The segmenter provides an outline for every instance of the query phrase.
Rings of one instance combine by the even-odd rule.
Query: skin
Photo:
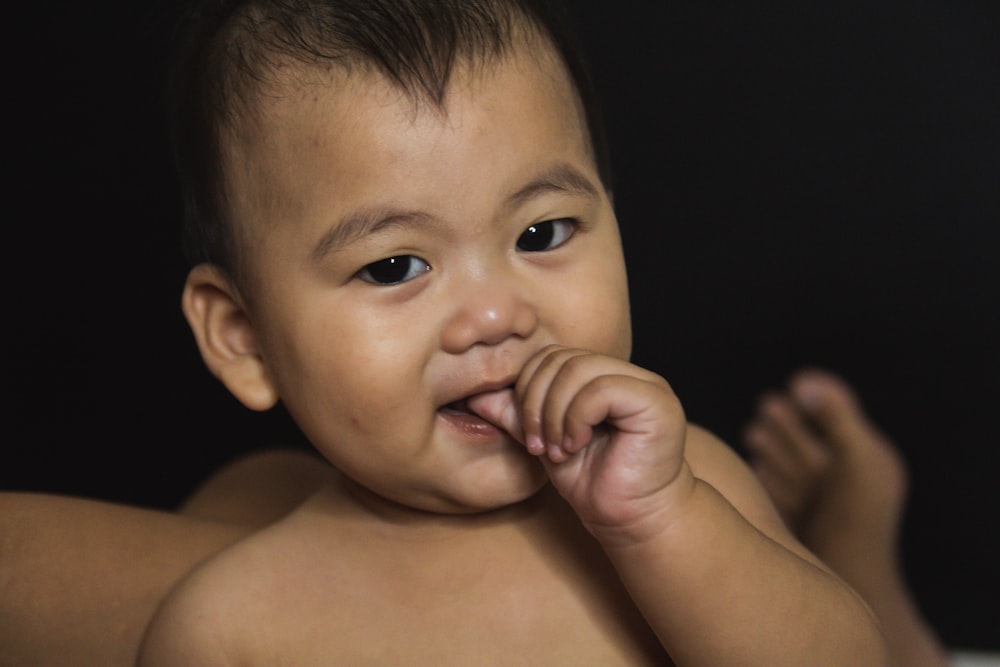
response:
[[[764,395],[744,437],[753,456],[753,468],[784,518],[806,544],[864,597],[882,621],[895,664],[910,667],[944,667],[950,663],[947,651],[924,618],[905,581],[899,555],[899,534],[907,492],[907,469],[893,443],[868,418],[852,388],[842,379],[822,369],[804,369],[792,375],[785,390]]]
[[[608,193],[600,185],[569,78],[547,45],[531,42],[481,71],[456,70],[442,111],[412,101],[376,74],[329,72],[270,96],[253,122],[240,123],[228,137],[229,187],[251,278],[237,289],[213,266],[195,267],[185,287],[184,308],[208,367],[249,407],[265,410],[281,400],[320,453],[343,474],[292,514],[212,558],[170,596],[152,623],[140,655],[139,665],[321,663],[502,664],[665,664],[667,652],[677,665],[885,665],[884,647],[876,625],[861,599],[790,535],[752,474],[725,445],[688,423],[666,380],[631,363],[627,284],[617,226]]]
[[[489,127],[495,119],[468,105],[451,105],[446,118],[431,109],[412,110],[386,82],[348,77],[343,87],[313,85],[274,104],[264,128],[250,127],[234,143],[234,162],[244,165],[231,184],[232,191],[257,195],[237,198],[237,218],[245,222],[252,269],[243,330],[223,333],[248,341],[237,362],[249,366],[255,381],[229,385],[255,407],[268,408],[280,397],[316,449],[359,485],[404,505],[437,512],[470,512],[502,506],[528,498],[546,481],[542,469],[522,448],[494,439],[474,448],[454,448],[455,431],[466,427],[442,417],[440,406],[480,391],[512,384],[531,355],[543,346],[565,340],[624,359],[630,350],[627,286],[616,224],[606,193],[600,188],[583,134],[562,132],[557,143],[548,139],[548,129],[559,122],[557,112],[574,108],[569,88],[562,82],[563,105],[524,108],[504,103],[512,125],[528,131],[503,135]],[[423,271],[397,285],[376,285],[358,275],[368,265],[393,256],[409,256]],[[517,240],[535,223],[548,223],[569,242],[545,252],[517,252]],[[379,220],[377,229],[347,243],[322,245],[365,215]],[[192,284],[189,311],[209,308],[201,283]],[[499,95],[484,83],[469,80],[460,96]],[[563,159],[541,159],[532,145],[550,145]],[[533,122],[532,113],[546,113],[546,122]],[[586,326],[602,318],[608,326]]]
[[[289,513],[331,477],[330,466],[312,453],[283,449],[251,453],[236,460],[205,481],[175,513],[82,498],[39,493],[0,492],[0,664],[22,667],[134,667],[140,639],[153,613],[172,587],[199,562]]]

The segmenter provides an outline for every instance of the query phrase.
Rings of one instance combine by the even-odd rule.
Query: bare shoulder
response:
[[[227,605],[219,604],[223,598],[211,591],[220,589],[213,580],[204,578],[200,567],[170,594],[163,602],[150,622],[140,646],[137,667],[161,667],[189,664],[196,664],[210,667],[236,663],[228,655],[226,635],[229,627]]]
[[[296,647],[310,646],[304,634],[310,624],[300,622],[322,609],[327,620],[345,609],[336,586],[324,585],[325,578],[344,576],[343,541],[335,521],[317,526],[311,498],[280,520],[253,533],[206,560],[190,572],[164,600],[147,629],[141,648],[138,667],[158,667],[196,665],[207,667],[297,662]]]
[[[685,454],[694,476],[711,485],[731,503],[740,514],[762,532],[808,560],[818,563],[817,559],[792,535],[785,525],[767,493],[748,465],[731,447],[705,428],[689,423]]]
[[[256,538],[255,534],[231,546],[197,566],[165,597],[147,627],[140,649],[136,667],[161,667],[196,664],[211,667],[241,663],[233,653],[234,647],[241,646],[240,630],[246,623],[246,619],[237,617],[239,608],[254,609],[245,605],[255,582],[249,575],[247,553]]]
[[[148,627],[141,646],[138,667],[162,667],[184,665],[197,665],[207,667],[255,664],[267,654],[274,610],[283,603],[283,587],[288,583],[288,573],[298,570],[295,561],[302,552],[297,526],[299,509],[284,518],[243,538],[198,565],[174,588],[161,604]]]

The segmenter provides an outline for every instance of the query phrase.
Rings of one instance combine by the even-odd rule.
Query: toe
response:
[[[829,450],[813,430],[807,416],[794,401],[784,396],[773,395],[766,398],[761,405],[761,421],[772,434],[772,438],[780,442],[783,446],[786,456],[793,460],[795,467],[815,475],[829,464]]]
[[[862,441],[882,440],[881,434],[868,418],[854,389],[843,379],[829,372],[817,369],[809,369],[794,375],[789,384],[790,396],[799,408],[819,430],[832,447],[844,449]]]

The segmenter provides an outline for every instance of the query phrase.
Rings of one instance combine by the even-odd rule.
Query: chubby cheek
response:
[[[407,346],[406,334],[414,329],[375,315],[374,308],[363,309],[346,291],[341,294],[304,272],[289,269],[270,280],[260,280],[258,293],[263,294],[252,313],[267,374],[285,408],[311,443],[325,454],[356,444],[359,440],[382,436],[392,420],[387,415],[398,414],[405,399],[419,395],[419,369],[415,370],[419,355]]]
[[[318,359],[308,380],[289,392],[288,410],[312,445],[328,460],[347,474],[358,479],[365,478],[364,471],[382,468],[373,461],[391,462],[397,457],[407,458],[416,455],[420,444],[424,442],[429,420],[425,417],[419,389],[410,378],[402,375],[399,367],[390,368],[378,363],[349,363],[342,361],[324,367]]]
[[[349,438],[376,437],[414,408],[414,399],[421,395],[420,351],[406,345],[406,339],[386,334],[398,328],[379,326],[362,317],[322,319],[300,315],[283,320],[294,324],[268,338],[286,342],[280,346],[270,346],[273,351],[270,366],[281,400],[309,438],[316,444]]]
[[[328,416],[339,415],[343,424],[364,431],[384,424],[385,415],[400,414],[419,397],[421,388],[419,374],[407,360],[406,352],[388,346],[377,354],[367,354],[365,350],[347,344],[343,344],[343,353],[325,361],[321,358],[306,359],[303,372],[315,374],[310,388],[316,398],[324,397],[329,409]]]
[[[625,360],[631,357],[632,335],[628,288],[623,266],[619,262],[609,261],[602,271],[592,271],[578,276],[572,288],[565,293],[559,301],[560,307],[563,314],[559,337],[559,344],[590,350]]]

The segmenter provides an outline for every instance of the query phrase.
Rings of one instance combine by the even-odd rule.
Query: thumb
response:
[[[524,443],[524,434],[519,413],[512,388],[478,394],[468,399],[467,404],[469,410],[507,433],[519,442]]]

